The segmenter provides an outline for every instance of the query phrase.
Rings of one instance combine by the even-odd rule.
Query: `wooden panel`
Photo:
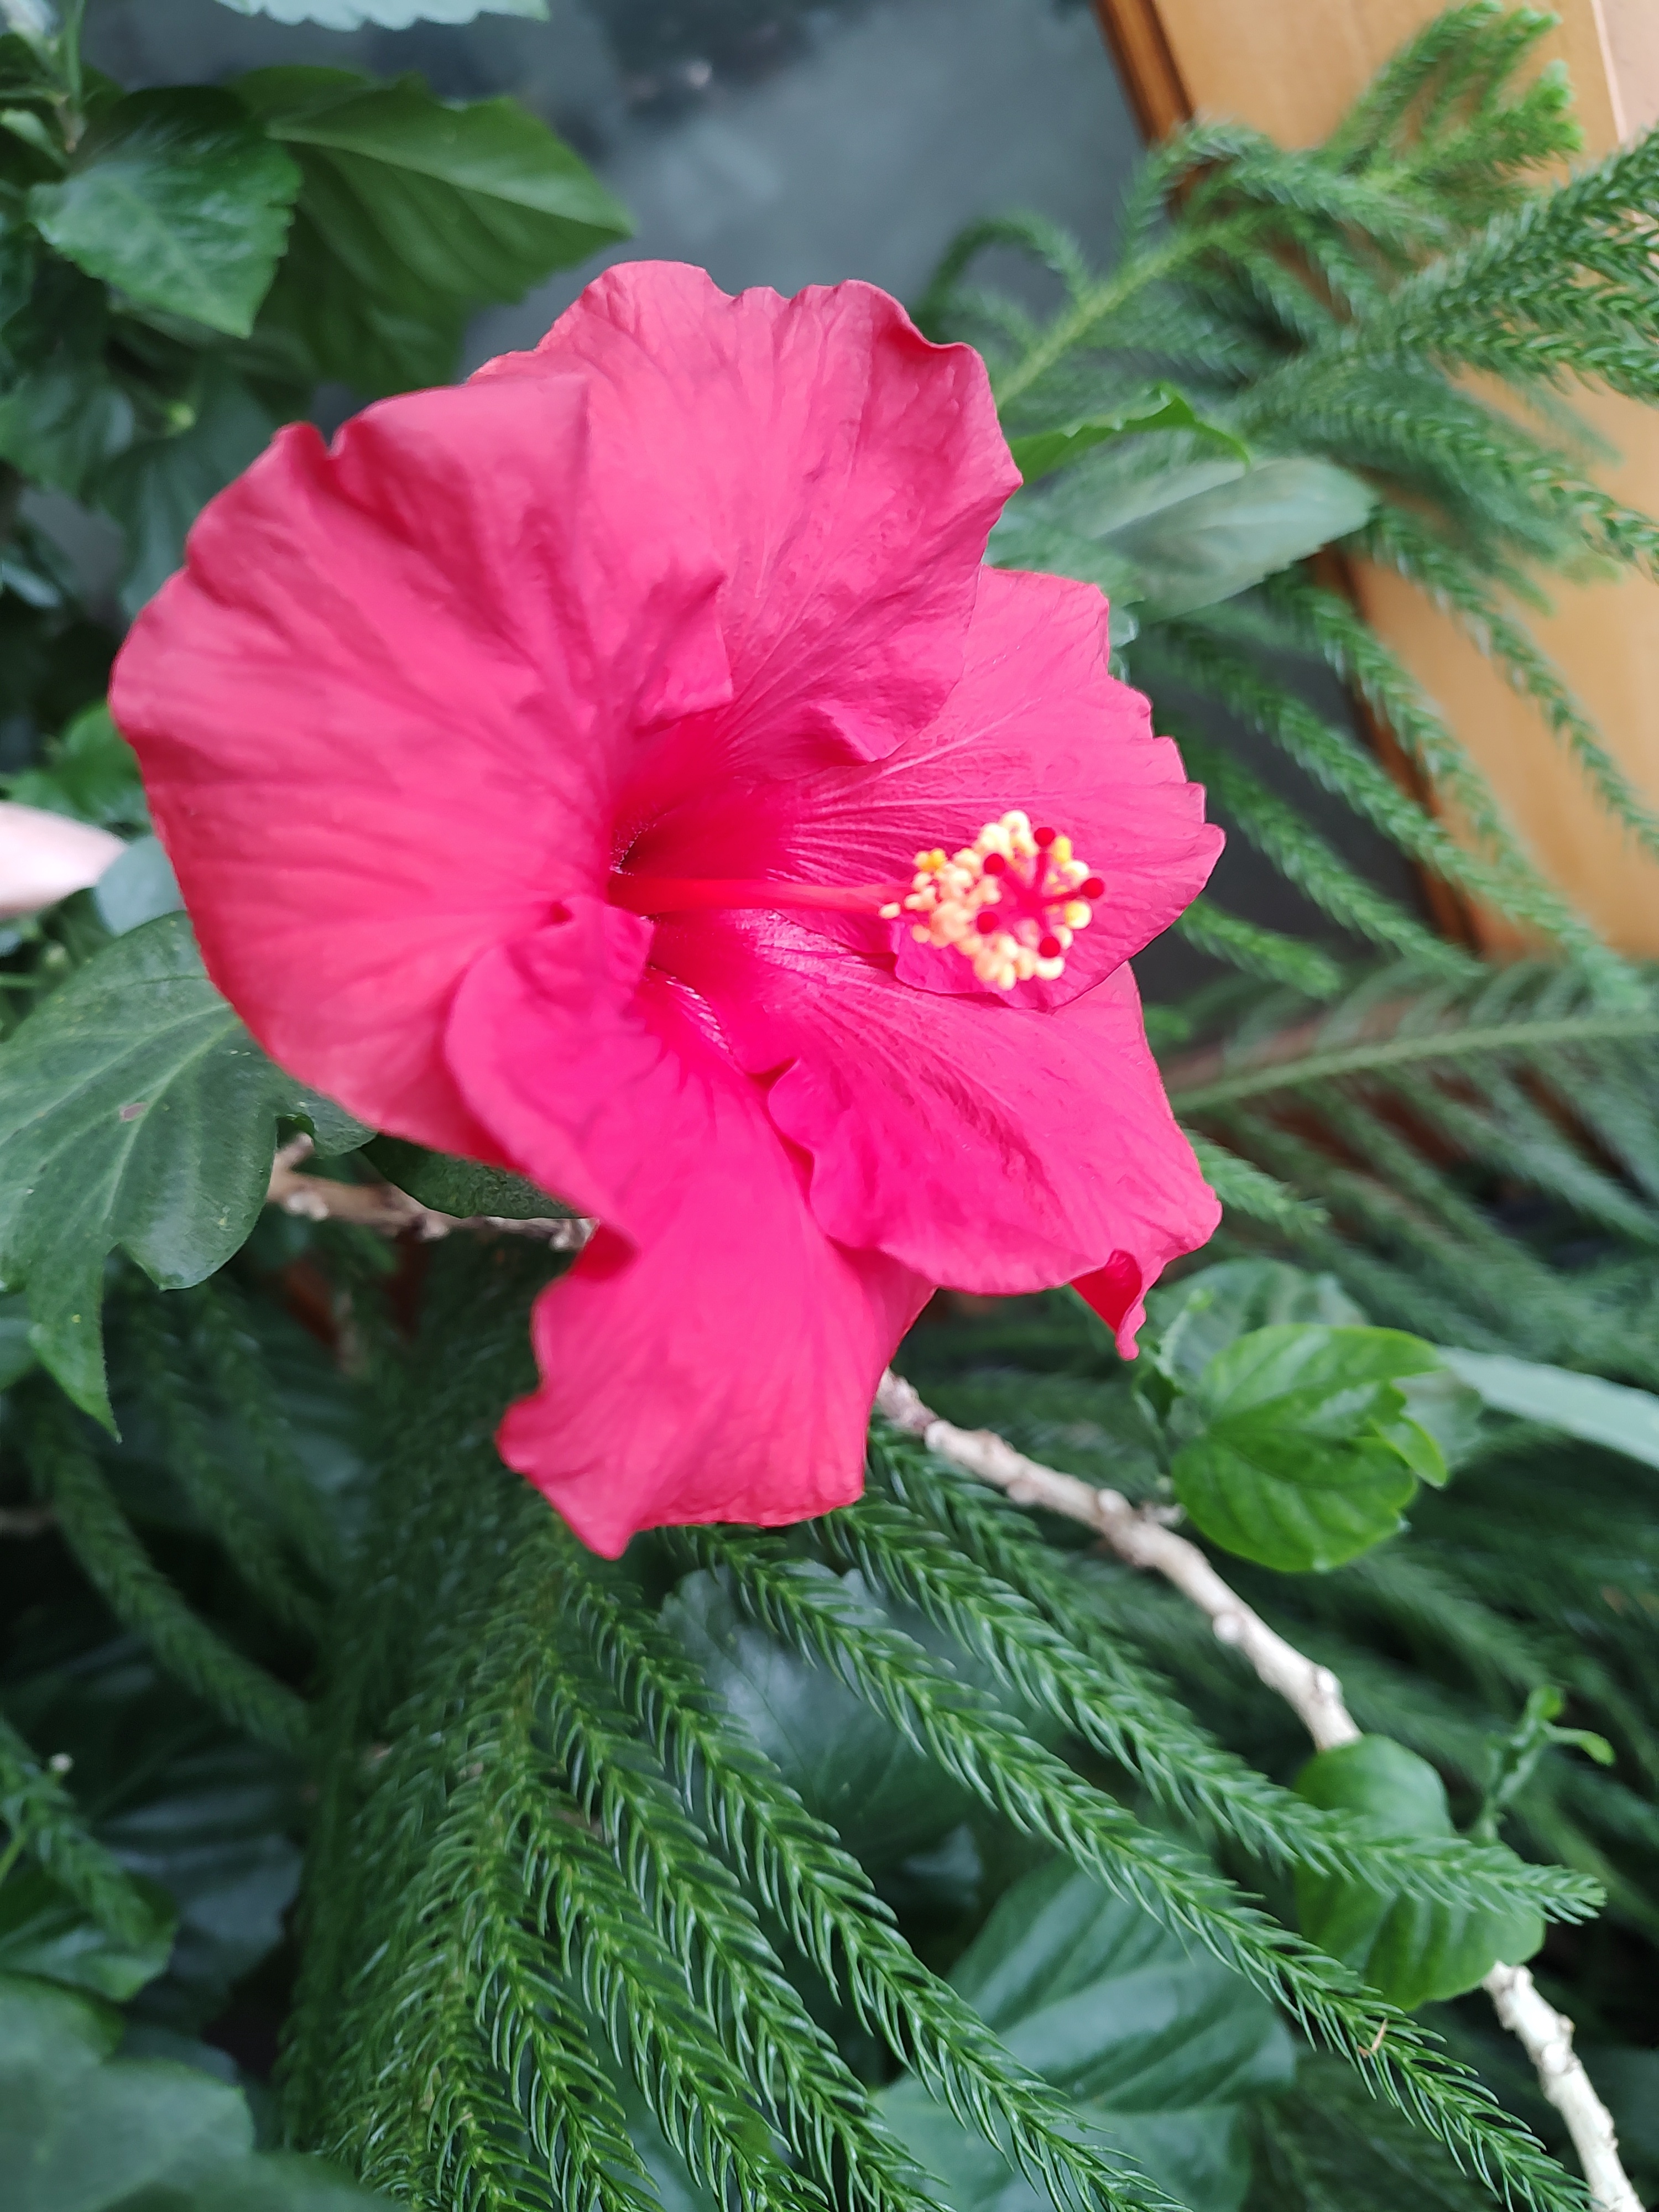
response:
[[[1535,714],[1421,597],[1390,576],[1362,570],[1358,588],[1367,613],[1440,703],[1488,775],[1540,863],[1619,946],[1632,954],[1659,957],[1659,865],[1638,854],[1596,805]],[[1197,111],[1241,116],[1288,143],[1312,143],[1325,134],[1378,66],[1418,26],[1438,11],[1439,0],[1153,0],[1172,74]],[[1659,811],[1659,586],[1630,574],[1617,583],[1556,588],[1556,613],[1535,627],[1631,779]],[[1555,0],[1562,20],[1540,56],[1567,63],[1589,150],[1598,154],[1659,118],[1659,0]],[[1602,474],[1608,486],[1637,507],[1659,511],[1659,411],[1606,394],[1584,402],[1588,416],[1625,458]],[[1513,933],[1482,916],[1481,933],[1495,950],[1514,945]],[[1120,41],[1120,67],[1133,65]]]
[[[1156,0],[1096,0],[1097,13],[1142,135],[1150,139],[1162,137],[1191,116],[1193,102],[1166,40]]]
[[[1612,89],[1614,137],[1620,139],[1653,126],[1659,119],[1659,6],[1655,0],[1594,0]]]
[[[1241,116],[1286,143],[1306,144],[1323,137],[1370,76],[1419,26],[1441,10],[1442,0],[1157,0],[1157,11],[1172,58],[1196,110]],[[1610,27],[1602,21],[1603,11],[1623,7],[1633,20],[1655,13],[1654,0],[1559,0],[1559,27],[1545,44],[1545,56],[1566,60],[1587,133],[1597,149],[1613,143],[1619,135],[1612,109],[1605,56]]]

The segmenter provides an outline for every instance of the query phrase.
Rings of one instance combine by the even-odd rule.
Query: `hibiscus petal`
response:
[[[1107,891],[1067,955],[1063,976],[1000,993],[980,983],[960,953],[915,944],[907,926],[814,920],[818,933],[878,954],[896,945],[898,976],[925,991],[986,996],[1030,1007],[1060,1006],[1084,993],[1167,927],[1204,885],[1222,846],[1222,831],[1204,821],[1202,788],[1187,781],[1176,744],[1152,735],[1149,702],[1111,675],[1105,660],[1106,603],[1094,586],[1057,578],[983,570],[962,678],[937,719],[876,763],[827,767],[784,783],[711,789],[659,823],[630,855],[630,868],[665,876],[775,876],[799,882],[907,882],[918,850],[970,843],[986,823],[1014,807],[1072,836],[1078,856],[1105,879]]]
[[[176,868],[210,974],[277,1061],[379,1126],[449,1149],[489,1155],[445,1070],[439,1048],[448,998],[482,948],[538,927],[564,890],[601,884],[611,862],[616,753],[641,718],[705,709],[730,689],[713,611],[718,570],[683,565],[682,550],[635,538],[592,483],[583,380],[567,374],[408,395],[365,410],[326,452],[308,425],[290,429],[205,512],[191,537],[188,566],[141,615],[115,669],[113,711],[140,757],[159,833]]]
[[[731,763],[760,745],[774,774],[783,742],[814,735],[860,757],[878,757],[937,713],[957,677],[988,531],[1020,479],[1001,434],[982,362],[969,347],[931,345],[890,296],[863,283],[809,288],[790,300],[761,289],[729,298],[700,270],[674,263],[621,264],[598,277],[531,354],[504,356],[478,373],[482,379],[515,379],[582,366],[592,376],[592,437],[609,498],[636,502],[639,530],[684,546],[690,566],[712,556],[725,574],[719,618],[734,679],[734,702],[715,728],[680,733],[674,753],[686,782],[707,778],[714,747]],[[652,763],[653,799],[672,764]]]
[[[775,1127],[811,1157],[811,1205],[825,1234],[851,1247],[882,1250],[938,1284],[989,1294],[1033,1291],[1112,1266],[1128,1291],[1115,1325],[1131,1342],[1142,1296],[1170,1260],[1206,1242],[1220,1211],[1172,1116],[1145,1036],[1134,980],[1126,967],[1054,1013],[1028,1011],[981,998],[921,994],[775,916],[764,918],[764,988],[754,984],[757,954],[745,920],[701,929],[675,958],[712,1005],[743,1066],[776,1072],[767,1096]]]
[[[615,1557],[636,1529],[673,1522],[791,1522],[848,1503],[860,1492],[867,1413],[882,1370],[930,1286],[891,1258],[842,1251],[823,1233],[806,1200],[803,1167],[769,1121],[763,1090],[733,1069],[672,987],[641,974],[649,926],[590,901],[574,901],[568,920],[479,960],[457,994],[448,1048],[471,1107],[521,1169],[588,1204],[615,1198],[629,1233],[602,1228],[571,1272],[538,1300],[532,1332],[543,1384],[508,1412],[497,1439],[505,1461],[530,1478],[593,1549]]]

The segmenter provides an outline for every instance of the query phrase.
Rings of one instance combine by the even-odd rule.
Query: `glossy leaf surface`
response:
[[[548,274],[629,234],[627,215],[579,158],[526,110],[504,99],[453,106],[435,100],[412,78],[382,86],[344,70],[289,67],[256,71],[238,87],[274,137],[293,149],[305,173],[292,243],[263,320],[296,345],[315,376],[337,378],[367,397],[448,379],[454,372],[462,330],[471,309],[487,301],[514,300]]]
[[[114,941],[40,1006],[0,1049],[0,1278],[28,1294],[32,1345],[74,1401],[106,1423],[111,1419],[103,1364],[100,1317],[103,1262],[116,1248],[125,1250],[163,1288],[195,1284],[222,1265],[247,1237],[264,1199],[279,1117],[304,1121],[325,1152],[349,1149],[364,1139],[361,1125],[274,1067],[208,979],[183,915],[168,915]]]
[[[293,202],[301,186],[300,169],[230,94],[207,87],[173,87],[128,94],[97,118],[77,149],[69,175],[61,182],[36,184],[27,198],[30,219],[53,247],[85,272],[113,285],[134,300],[236,337],[248,334],[283,251]]]
[[[1303,1930],[1311,1940],[1357,1969],[1381,1994],[1408,2010],[1431,2000],[1449,1998],[1476,1987],[1495,1962],[1519,1963],[1533,1955],[1544,1940],[1544,1923],[1535,1912],[1474,1912],[1421,1897],[1389,1893],[1366,1885],[1303,1872],[1297,1878],[1297,1908]],[[1386,1736],[1369,1735],[1316,1756],[1297,1778],[1297,1792],[1320,1807],[1358,1815],[1380,1836],[1450,1836],[1454,1832],[1443,1784],[1430,1763]]]
[[[1429,1431],[1410,1418],[1402,1382],[1442,1366],[1434,1347],[1401,1331],[1292,1323],[1274,1325],[1240,1336],[1206,1363],[1190,1400],[1177,1408],[1198,1430],[1176,1452],[1171,1470],[1177,1496],[1202,1532],[1237,1555],[1287,1572],[1330,1568],[1356,1556],[1395,1531],[1419,1480],[1444,1481],[1446,1463]]]
[[[1187,1948],[1146,1912],[1056,1862],[1025,1876],[1003,1895],[950,1978],[1018,2057],[1076,2100],[1078,2121],[1103,2148],[1133,2160],[1180,2202],[1205,2212],[1231,2212],[1243,2199],[1249,2170],[1243,2112],[1255,2095],[1288,2081],[1294,2064],[1290,2039],[1269,2003],[1205,1953]],[[984,2141],[912,2080],[882,2093],[884,2114],[940,2185],[942,2199],[961,2212],[1030,2212],[1045,2200]]]

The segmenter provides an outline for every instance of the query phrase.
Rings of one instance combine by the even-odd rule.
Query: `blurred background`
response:
[[[975,217],[1018,206],[1048,215],[1101,250],[1139,141],[1087,0],[554,0],[548,24],[487,15],[467,25],[348,33],[238,19],[210,0],[94,0],[88,38],[91,58],[127,83],[172,81],[186,58],[191,74],[210,78],[270,64],[319,64],[390,76],[413,70],[446,97],[513,94],[568,138],[635,216],[637,237],[611,257],[696,260],[729,290],[763,283],[788,294],[806,284],[860,276],[903,296],[921,289],[954,233]],[[479,319],[476,357],[532,342],[594,270],[590,263],[539,289],[518,307]]]

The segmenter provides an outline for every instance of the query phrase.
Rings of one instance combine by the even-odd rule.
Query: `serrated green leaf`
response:
[[[1242,2114],[1248,2100],[1290,2080],[1294,2060],[1290,2039],[1267,2002],[1200,1948],[1191,1950],[1133,1902],[1112,1896],[1059,1862],[1025,1876],[1005,1893],[950,1978],[1017,2057],[1073,2099],[1079,2127],[1103,2148],[1127,2155],[1181,2203],[1212,2212],[1231,2212],[1242,2199],[1250,2170]],[[962,2212],[1033,2212],[1046,2201],[983,2141],[913,2080],[881,2093],[882,2111],[916,2157],[944,2185],[943,2200]]]
[[[1176,1495],[1202,1533],[1236,1554],[1288,1573],[1327,1569],[1357,1556],[1396,1530],[1425,1463],[1443,1480],[1443,1462],[1426,1430],[1416,1425],[1395,1435],[1407,1410],[1401,1379],[1441,1368],[1436,1348],[1403,1332],[1346,1326],[1278,1324],[1240,1336],[1208,1362],[1174,1417],[1195,1430],[1175,1453],[1171,1470]]]
[[[27,196],[29,218],[57,251],[88,274],[114,286],[136,301],[238,337],[248,334],[282,252],[301,174],[294,161],[262,131],[232,94],[210,87],[172,87],[130,93],[99,116],[77,149],[70,173],[61,183],[38,183]]]
[[[74,1401],[112,1425],[103,1359],[100,1314],[104,1261],[119,1247],[164,1289],[197,1283],[220,1266],[246,1241],[264,1198],[279,1117],[305,1121],[325,1152],[354,1148],[369,1133],[339,1109],[275,1068],[206,977],[185,917],[170,914],[114,941],[38,1007],[0,1048],[0,1284],[27,1291],[33,1349]]]
[[[335,377],[369,397],[450,377],[468,313],[486,301],[514,300],[548,274],[629,234],[627,214],[574,153],[526,110],[504,99],[453,106],[435,100],[413,78],[380,86],[349,70],[289,67],[256,71],[238,86],[273,137],[292,149],[305,173],[291,246],[261,321],[295,337],[320,377]]]
[[[1119,409],[1076,419],[1064,426],[1012,439],[1010,453],[1028,484],[1076,460],[1093,448],[1118,437],[1159,430],[1186,430],[1230,450],[1239,461],[1249,465],[1249,448],[1235,434],[1199,415],[1183,394],[1169,383],[1158,383],[1148,392]]]
[[[96,488],[99,503],[121,525],[128,543],[128,565],[120,586],[120,604],[129,616],[135,613],[182,563],[185,535],[204,506],[257,457],[271,438],[276,423],[241,380],[221,362],[204,363],[193,421],[170,436],[139,441],[120,454],[102,476]]]
[[[167,1969],[177,1921],[171,1899],[155,1885],[145,1881],[142,1891],[152,1907],[149,1929],[139,1938],[118,1936],[100,1927],[42,1869],[17,1869],[0,1886],[0,1975],[27,1975],[81,1990],[114,2002],[125,2002]]]
[[[1148,1323],[1158,1360],[1170,1374],[1190,1384],[1212,1358],[1245,1334],[1270,1325],[1296,1323],[1364,1325],[1368,1318],[1330,1274],[1314,1275],[1287,1263],[1267,1260],[1243,1259],[1218,1263],[1154,1290],[1147,1299]]]
[[[364,1147],[365,1158],[392,1183],[422,1205],[461,1218],[480,1216],[516,1219],[538,1219],[571,1215],[572,1209],[524,1178],[509,1172],[431,1151],[409,1141],[381,1135]]]
[[[1477,1986],[1497,1961],[1516,1965],[1533,1955],[1544,1940],[1544,1923],[1536,1912],[1485,1913],[1343,1880],[1298,1872],[1296,1887],[1300,1924],[1310,1939],[1355,1968],[1383,1996],[1407,2010],[1428,2001],[1453,1997]],[[1387,1737],[1369,1735],[1316,1756],[1297,1778],[1297,1792],[1319,1807],[1358,1815],[1378,1837],[1449,1836],[1455,1832],[1441,1778],[1428,1762]]]

